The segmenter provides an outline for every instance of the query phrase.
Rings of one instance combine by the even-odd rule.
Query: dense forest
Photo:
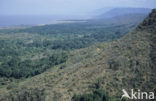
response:
[[[59,24],[40,26],[35,26],[23,28],[11,28],[1,29],[0,32],[0,50],[1,48],[0,55],[0,76],[5,77],[15,77],[13,78],[30,77],[39,74],[51,67],[53,67],[64,62],[68,59],[68,51],[76,49],[79,49],[87,47],[94,44],[98,42],[105,42],[115,40],[123,36],[131,30],[135,28],[138,24],[136,22],[132,23],[128,23],[122,24],[114,23],[112,26],[112,23],[108,24],[103,23],[97,24],[99,23],[92,21],[88,21],[90,22],[76,23],[71,23]]]

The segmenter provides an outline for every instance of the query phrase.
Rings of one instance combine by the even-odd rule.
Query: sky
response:
[[[96,10],[96,9],[114,7],[125,7],[150,8],[156,8],[156,0],[0,0],[0,15],[70,15],[83,14]]]

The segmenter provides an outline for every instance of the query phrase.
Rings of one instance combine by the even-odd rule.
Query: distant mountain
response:
[[[148,12],[147,14],[131,14],[133,13],[129,14],[121,15],[109,17],[97,18],[91,20],[90,23],[96,24],[100,25],[98,24],[105,25],[109,25],[107,24],[111,25],[109,24],[115,25],[130,24],[138,25],[139,24],[148,16]]]
[[[147,8],[114,8],[104,13],[97,16],[96,18],[99,19],[110,18],[118,16],[121,16],[129,14],[139,14],[143,15],[141,14],[148,15],[151,11],[151,9]]]
[[[103,8],[97,9],[91,12],[91,13],[93,16],[91,17],[96,17],[97,16],[105,13],[113,9],[112,7],[107,7]]]
[[[147,8],[115,8],[110,10],[106,12],[105,11],[105,10],[103,11],[106,13],[103,13],[102,14],[103,9],[99,10],[101,11],[101,14],[100,14],[97,16],[91,19],[90,20],[91,23],[96,24],[102,24],[100,25],[109,24],[115,25],[120,24],[120,25],[125,24],[132,24],[137,25],[141,23],[149,14],[149,12],[150,14],[152,10]]]

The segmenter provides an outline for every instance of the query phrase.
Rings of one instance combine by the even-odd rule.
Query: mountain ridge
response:
[[[143,14],[148,15],[151,11],[153,9],[145,8],[114,8],[110,10],[105,13],[101,14],[95,18],[99,19],[103,19],[110,18],[123,15],[130,14]]]

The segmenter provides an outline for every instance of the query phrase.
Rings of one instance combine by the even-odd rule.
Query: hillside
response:
[[[91,18],[91,23],[95,24],[93,25],[97,24],[101,25],[103,24],[107,25],[112,24],[110,25],[115,25],[119,24],[120,25],[133,24],[135,23],[137,25],[145,19],[151,11],[151,9],[141,8],[114,8],[110,10],[105,13],[101,14],[100,14],[92,19]]]
[[[99,19],[112,18],[112,17],[121,16],[129,14],[133,14],[134,15],[135,14],[146,15],[151,12],[151,9],[147,8],[114,8],[102,14],[100,14],[95,18]]]
[[[156,54],[155,52],[156,48],[155,44],[156,40],[156,10],[153,10],[151,14],[133,31],[129,33],[120,39],[112,42],[102,43],[98,43],[87,48],[77,50],[73,50],[68,53],[69,57],[67,61],[50,69],[43,73],[35,76],[31,78],[24,79],[18,82],[12,82],[9,84],[0,87],[0,101],[70,101],[74,94],[82,94],[86,92],[90,92],[98,86],[109,92],[110,96],[115,97],[120,99],[122,93],[121,91],[123,88],[128,89],[134,88],[135,89],[140,89],[146,91],[156,91],[156,73],[155,75],[156,69]]]

